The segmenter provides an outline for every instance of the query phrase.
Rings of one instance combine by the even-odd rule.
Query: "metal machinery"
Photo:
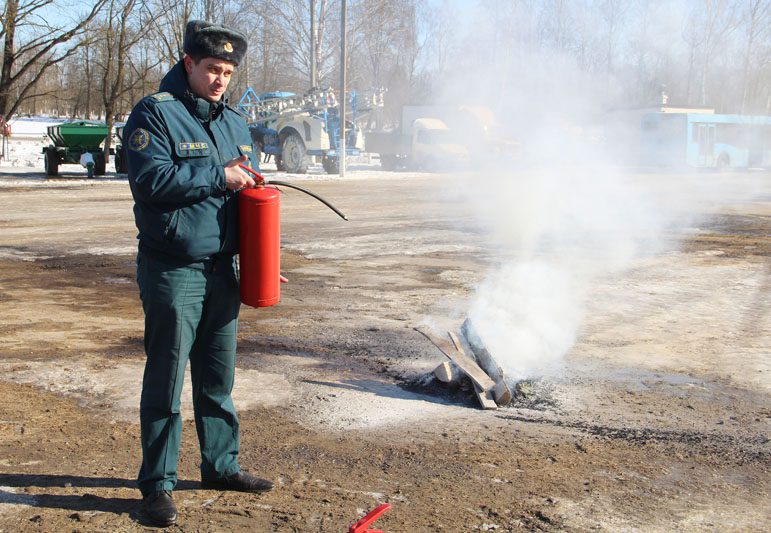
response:
[[[106,162],[104,154],[100,146],[109,133],[106,124],[101,122],[80,121],[66,123],[47,127],[48,137],[55,143],[43,148],[44,160],[46,175],[51,176],[58,176],[59,164],[79,164],[82,156],[86,153],[90,154],[94,164],[88,166],[89,178],[93,175],[104,175],[106,170]]]
[[[320,156],[326,173],[338,173],[338,149],[340,142],[340,122],[338,102],[332,89],[323,90],[314,89],[301,96],[287,92],[271,92],[258,95],[249,87],[235,106],[247,119],[255,146],[268,157],[272,155],[279,170],[295,173],[306,173],[310,156]],[[363,135],[356,122],[374,107],[382,106],[382,90],[366,97],[364,106],[359,106],[359,97],[355,91],[349,94],[351,118],[346,120],[346,155],[358,155],[363,148]]]

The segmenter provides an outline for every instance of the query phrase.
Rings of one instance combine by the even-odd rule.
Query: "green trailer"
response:
[[[89,177],[96,175],[104,175],[106,170],[106,162],[104,154],[100,146],[109,133],[106,124],[102,122],[80,121],[65,123],[47,128],[48,137],[55,143],[43,148],[46,176],[58,176],[59,164],[80,164],[81,156],[85,153],[90,153],[93,159],[94,164],[88,166]]]

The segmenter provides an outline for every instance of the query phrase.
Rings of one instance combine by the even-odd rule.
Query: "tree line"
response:
[[[655,105],[665,94],[671,103],[714,107],[718,112],[768,114],[771,106],[771,0],[347,0],[348,88],[362,91],[381,87],[387,90],[382,122],[395,123],[402,104],[484,99],[491,107],[513,96],[524,109],[531,97],[565,99],[551,90],[558,73],[574,75],[575,84],[588,83],[605,108]],[[180,57],[185,22],[196,17],[235,28],[248,35],[249,53],[231,83],[231,99],[236,101],[248,86],[258,92],[280,90],[302,93],[309,89],[313,39],[318,86],[338,88],[341,0],[7,0],[1,16],[2,68],[0,75],[0,117],[7,119],[20,114],[44,114],[62,117],[123,120],[138,99],[157,90],[161,77]],[[310,22],[312,9],[317,23],[312,36]]]

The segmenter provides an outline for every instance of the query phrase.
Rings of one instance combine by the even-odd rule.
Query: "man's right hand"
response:
[[[245,171],[238,167],[239,164],[243,164],[248,160],[248,156],[242,155],[229,161],[224,166],[226,188],[229,190],[239,190],[245,188],[251,188],[256,186],[254,179]]]

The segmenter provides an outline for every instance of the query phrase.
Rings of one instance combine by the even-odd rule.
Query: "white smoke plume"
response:
[[[473,101],[493,108],[499,122],[489,130],[494,135],[513,138],[521,144],[516,158],[489,158],[487,164],[474,163],[471,192],[481,222],[500,246],[500,263],[492,267],[474,293],[467,312],[480,336],[509,377],[516,380],[543,375],[558,366],[577,339],[592,281],[629,267],[638,257],[659,252],[672,244],[668,230],[683,213],[682,208],[663,197],[655,174],[648,183],[640,174],[627,173],[610,162],[599,119],[615,86],[609,78],[593,76],[581,70],[572,58],[557,53],[535,50],[529,56],[519,51],[510,51],[510,63],[501,60],[504,50],[496,50],[494,65],[483,54],[468,47],[459,51],[458,62],[465,67],[445,81],[440,104],[457,105]],[[478,140],[468,139],[466,144],[473,146]],[[474,32],[484,33],[483,28],[475,27]],[[640,127],[632,121],[630,129]]]
[[[674,220],[655,200],[653,194],[628,177],[605,166],[546,166],[517,170],[512,168],[485,176],[486,185],[477,188],[476,205],[485,227],[496,236],[503,261],[486,275],[471,301],[469,315],[485,343],[509,376],[514,379],[533,377],[553,369],[574,344],[582,319],[589,286],[593,280],[630,266],[635,258],[662,250],[667,244],[665,228]]]

